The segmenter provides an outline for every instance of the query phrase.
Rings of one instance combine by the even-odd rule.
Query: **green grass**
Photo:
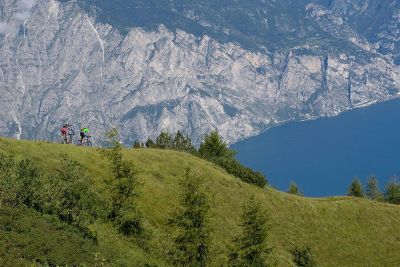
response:
[[[318,266],[397,266],[400,261],[400,206],[398,206],[347,197],[339,197],[316,199],[291,195],[270,189],[263,189],[244,183],[213,164],[187,154],[171,151],[138,149],[124,151],[126,159],[132,160],[140,171],[141,182],[143,186],[140,198],[140,205],[152,233],[151,250],[146,252],[137,246],[133,240],[121,236],[111,225],[98,223],[91,226],[98,234],[98,244],[95,250],[113,266],[141,266],[145,263],[161,266],[166,265],[164,259],[166,250],[170,244],[170,230],[166,225],[167,218],[177,205],[179,192],[178,182],[186,167],[192,167],[204,180],[211,202],[210,221],[213,245],[211,249],[214,265],[218,266],[225,262],[226,251],[231,239],[238,231],[240,207],[245,199],[252,193],[261,201],[268,215],[271,226],[269,241],[274,248],[274,256],[279,266],[292,266],[289,250],[292,242],[301,245],[309,244],[312,249]],[[102,189],[105,185],[104,180],[111,175],[108,163],[102,159],[95,148],[83,148],[39,142],[17,141],[6,139],[0,139],[0,152],[13,153],[19,158],[30,158],[50,172],[57,162],[59,152],[66,153],[84,165],[89,171],[93,186]]]

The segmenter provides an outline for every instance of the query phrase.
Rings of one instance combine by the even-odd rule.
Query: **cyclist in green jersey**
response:
[[[84,127],[83,128],[82,127],[80,131],[81,143],[85,137],[89,136],[89,129],[90,128]]]

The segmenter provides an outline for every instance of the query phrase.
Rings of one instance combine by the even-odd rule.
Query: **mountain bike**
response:
[[[73,142],[73,137],[75,134],[70,133],[66,136],[61,135],[60,143],[63,144],[72,144]]]
[[[59,143],[62,144],[68,144],[68,137],[64,135],[61,135],[60,138]]]
[[[82,140],[78,140],[77,145],[79,146],[83,146],[92,147],[93,145],[90,139],[91,139],[92,136],[85,136]]]
[[[68,135],[67,144],[72,144],[73,142],[73,136],[75,136],[75,134],[73,133],[69,133]]]

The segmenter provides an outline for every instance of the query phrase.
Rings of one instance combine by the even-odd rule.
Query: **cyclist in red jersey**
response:
[[[61,135],[64,142],[66,145],[68,142],[68,126],[66,123],[61,129]]]

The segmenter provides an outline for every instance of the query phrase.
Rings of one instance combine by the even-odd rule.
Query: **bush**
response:
[[[18,198],[18,194],[16,189],[19,188],[15,173],[16,165],[15,161],[13,157],[2,153],[0,153],[0,204],[7,205],[13,207],[17,206],[21,203]]]
[[[44,211],[47,213],[56,215],[63,221],[80,229],[86,234],[92,236],[87,226],[92,223],[104,213],[105,209],[96,192],[91,189],[87,172],[79,163],[71,159],[66,154],[60,154],[60,162],[56,169],[55,174],[49,177],[49,182],[45,187],[45,196]]]
[[[42,181],[44,176],[42,172],[31,160],[26,159],[19,162],[16,167],[17,180],[19,185],[17,195],[21,203],[29,207],[35,208],[36,210],[40,210],[43,205],[42,190],[43,186]]]
[[[304,267],[314,267],[316,266],[311,249],[309,246],[299,247],[295,245],[290,251],[293,257],[293,262],[297,265],[295,266]]]
[[[198,154],[201,157],[216,164],[227,171],[229,173],[248,183],[253,184],[260,187],[264,187],[267,183],[265,176],[262,173],[254,171],[251,169],[244,166],[238,161],[234,158],[236,153],[235,151],[229,149],[227,145],[223,140],[221,136],[217,132],[213,132],[210,134],[205,136],[205,138],[199,149]]]
[[[213,158],[212,162],[213,162],[219,166],[227,171],[228,173],[233,175],[237,177],[243,181],[249,183],[249,184],[253,184],[259,187],[265,187],[267,183],[265,176],[262,173],[254,171],[252,169],[245,167],[239,162],[236,159],[220,157],[218,158]]]
[[[297,195],[301,195],[299,196],[303,195],[303,194],[296,183],[292,182],[290,185],[288,190],[287,193]]]
[[[82,237],[80,232],[65,223],[61,222],[56,218],[47,216],[43,216],[31,209],[23,206],[15,208],[5,207],[0,207],[0,266],[37,266],[33,263],[39,263],[39,266],[94,266],[93,255],[97,251],[96,243],[92,240],[86,239]]]

